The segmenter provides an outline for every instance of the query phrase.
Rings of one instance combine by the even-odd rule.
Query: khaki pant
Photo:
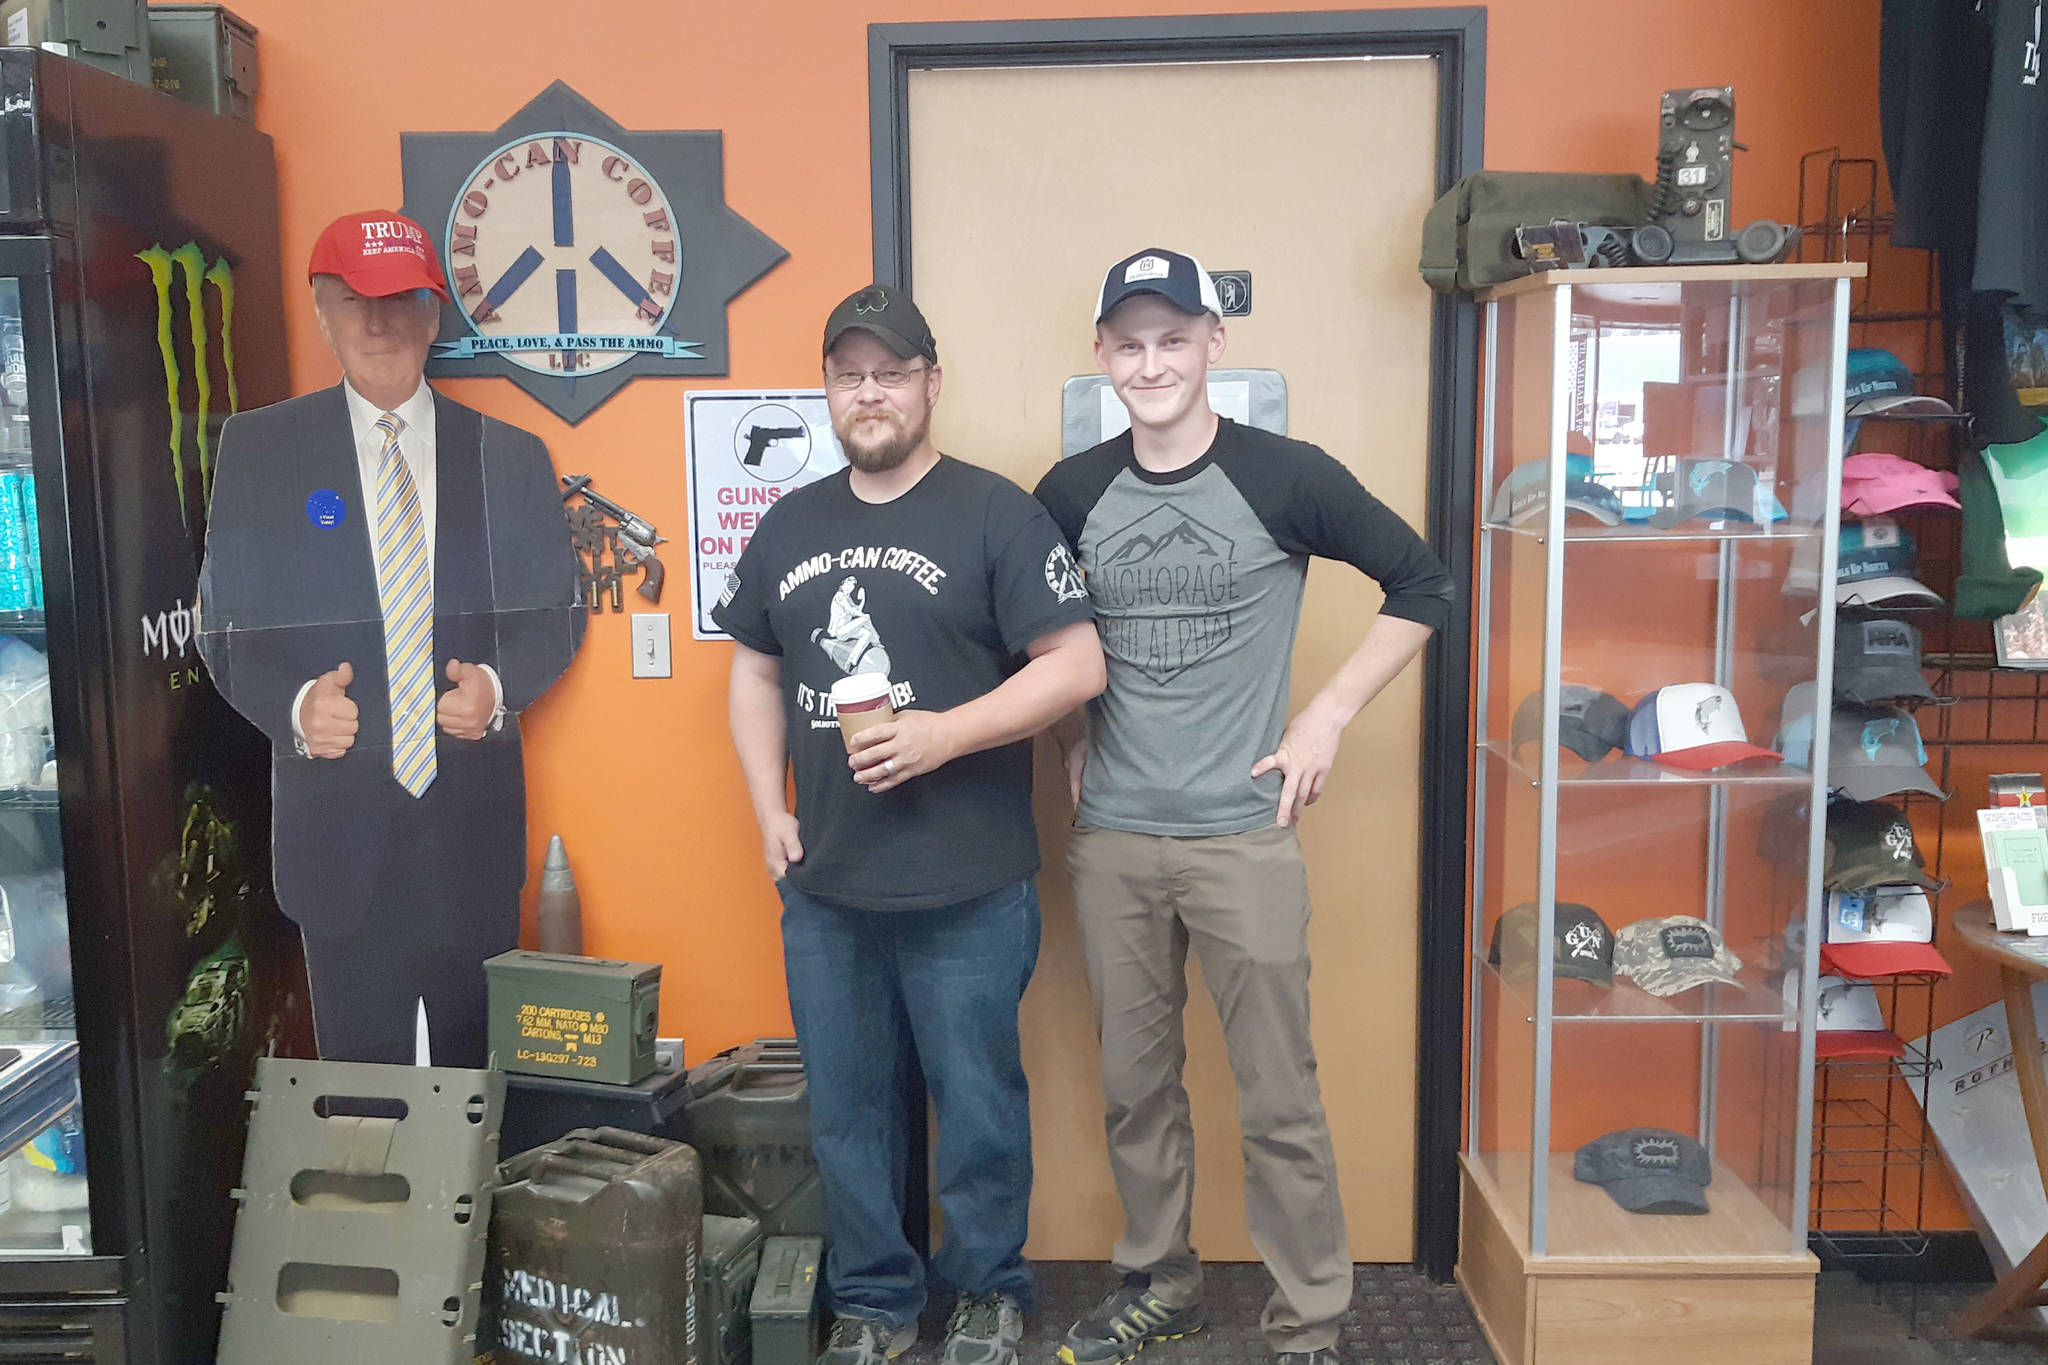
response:
[[[1193,946],[1219,1013],[1238,1092],[1250,1237],[1278,1285],[1261,1318],[1262,1331],[1273,1351],[1309,1351],[1333,1346],[1352,1293],[1352,1269],[1330,1135],[1320,1095],[1309,1025],[1308,888],[1295,830],[1275,826],[1238,835],[1178,838],[1075,825],[1068,860],[1102,1054],[1109,1159],[1126,1216],[1125,1232],[1113,1251],[1117,1270],[1150,1274],[1154,1293],[1182,1305],[1200,1293],[1202,1266],[1190,1242],[1194,1137],[1183,1079],[1187,951]]]

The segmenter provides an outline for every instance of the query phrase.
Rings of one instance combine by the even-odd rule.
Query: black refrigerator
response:
[[[311,1031],[296,936],[270,899],[268,748],[213,690],[195,650],[195,591],[218,430],[229,414],[287,396],[275,166],[270,140],[253,128],[56,55],[0,48],[0,1359],[212,1362],[254,1059],[267,1051],[307,1054]]]

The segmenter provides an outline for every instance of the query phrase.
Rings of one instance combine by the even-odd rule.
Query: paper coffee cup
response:
[[[862,673],[843,678],[834,684],[830,693],[831,704],[839,721],[843,740],[851,752],[853,737],[862,730],[894,720],[894,712],[890,697],[890,682],[886,675],[875,673]]]

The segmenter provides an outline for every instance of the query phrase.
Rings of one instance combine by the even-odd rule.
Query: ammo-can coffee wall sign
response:
[[[435,234],[453,296],[426,372],[433,377],[506,376],[567,422],[580,422],[633,378],[643,375],[720,376],[729,372],[726,305],[788,254],[723,202],[723,136],[717,131],[627,131],[559,81],[493,131],[401,134],[406,213]]]

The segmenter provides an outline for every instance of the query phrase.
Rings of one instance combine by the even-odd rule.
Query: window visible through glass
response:
[[[830,388],[841,391],[857,390],[870,375],[884,389],[899,389],[909,384],[914,376],[925,371],[929,366],[889,367],[873,370],[827,370],[826,383]]]

